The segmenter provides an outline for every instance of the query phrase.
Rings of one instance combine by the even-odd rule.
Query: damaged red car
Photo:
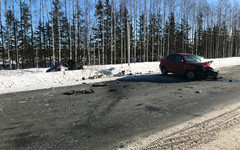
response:
[[[187,79],[192,80],[194,80],[198,78],[203,78],[201,79],[210,78],[217,79],[218,73],[211,67],[210,66],[212,62],[212,61],[203,62],[203,58],[197,55],[185,53],[178,53],[176,54],[172,54],[161,60],[159,67],[163,75],[168,75],[166,74],[171,73],[180,75],[184,75]]]

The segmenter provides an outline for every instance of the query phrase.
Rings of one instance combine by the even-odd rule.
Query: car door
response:
[[[182,60],[184,60],[182,56],[180,55],[176,55],[175,58],[173,70],[174,70],[174,73],[178,74],[182,74],[180,75],[184,74],[184,61]]]
[[[166,65],[165,65],[168,71],[169,72],[175,73],[174,72],[175,68],[174,70],[175,64],[175,59],[176,55],[174,54],[170,55],[166,58]]]

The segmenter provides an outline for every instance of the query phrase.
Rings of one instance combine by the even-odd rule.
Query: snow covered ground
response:
[[[47,68],[14,70],[0,70],[0,94],[22,91],[26,91],[49,88],[81,84],[98,82],[102,82],[116,79],[122,77],[122,71],[125,71],[125,75],[131,74],[135,75],[144,74],[156,74],[161,73],[159,69],[159,62],[146,62],[144,63],[131,63],[129,67],[128,64],[114,65],[103,65],[89,66],[85,66],[83,70],[68,71],[62,72],[54,72],[46,73]],[[213,60],[212,67],[217,70],[222,67],[227,67],[236,65],[240,65],[240,57],[235,57],[231,58],[211,59],[206,59],[205,61]],[[97,79],[92,78],[95,76],[103,76]]]

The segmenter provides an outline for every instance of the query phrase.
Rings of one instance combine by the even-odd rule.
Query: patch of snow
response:
[[[46,73],[47,68],[32,69],[10,70],[0,70],[0,94],[9,93],[13,92],[26,91],[56,87],[75,85],[86,83],[104,82],[105,81],[114,80],[120,78],[124,75],[128,75],[130,74],[134,75],[145,74],[160,74],[159,66],[159,62],[146,62],[142,63],[131,63],[129,67],[128,64],[107,65],[85,66],[83,70],[52,72]],[[232,58],[210,59],[204,59],[204,61],[213,61],[212,66],[214,69],[218,69],[222,67],[228,67],[236,65],[240,65],[240,57],[234,57]],[[84,78],[86,80],[81,80]]]

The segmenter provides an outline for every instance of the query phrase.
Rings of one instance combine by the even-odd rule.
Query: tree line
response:
[[[4,0],[0,0],[0,9],[3,3],[5,10],[0,12],[0,60],[3,66],[9,66],[10,69],[23,68],[48,67],[57,63],[66,62],[71,59],[77,62],[81,62],[85,65],[98,65],[128,63],[128,55],[131,62],[138,62],[159,61],[164,57],[172,53],[188,53],[197,54],[207,58],[231,57],[240,55],[240,22],[240,14],[239,3],[236,1],[232,3],[227,0],[219,0],[215,3],[211,3],[206,0],[93,0],[95,1],[84,0],[84,5],[80,4],[78,0],[52,0],[48,1],[44,0],[34,1],[34,3],[38,3],[37,8],[32,6],[32,0],[27,2],[22,0],[12,1],[10,6],[10,1]],[[38,16],[39,21],[33,23],[33,10],[39,10]],[[130,35],[128,32],[127,23],[129,23]],[[20,13],[16,16],[16,9]],[[130,45],[130,53],[127,51]],[[17,3],[19,7],[14,7]]]

